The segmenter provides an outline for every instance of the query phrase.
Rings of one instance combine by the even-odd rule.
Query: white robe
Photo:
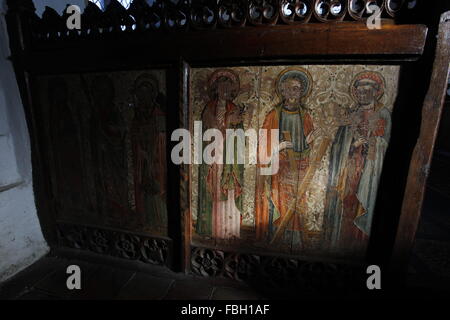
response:
[[[375,137],[376,141],[375,145],[376,147],[375,159],[373,160],[366,158],[357,193],[357,197],[364,210],[364,214],[356,218],[354,223],[359,229],[367,235],[370,235],[372,224],[373,215],[375,207],[379,181],[381,176],[384,158],[390,138],[391,128],[391,116],[389,111],[385,107],[379,111],[379,118],[386,121],[384,137]]]

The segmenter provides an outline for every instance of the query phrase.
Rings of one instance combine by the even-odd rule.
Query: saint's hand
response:
[[[313,131],[307,136],[306,142],[309,144],[315,140],[321,135],[322,135],[322,133],[320,129],[317,129]]]
[[[293,143],[289,141],[284,141],[280,143],[278,150],[280,152],[286,149],[293,149]]]
[[[367,139],[363,138],[358,138],[356,142],[355,141],[354,145],[356,148],[367,143]]]

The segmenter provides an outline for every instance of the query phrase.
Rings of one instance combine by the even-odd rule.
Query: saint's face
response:
[[[142,107],[144,107],[149,108],[153,106],[153,102],[156,98],[156,91],[153,86],[150,82],[145,82],[137,88],[136,92],[136,96],[138,104]]]
[[[362,105],[369,105],[375,102],[377,93],[377,88],[376,90],[377,85],[378,84],[373,81],[369,80],[362,80],[355,83],[355,91],[358,102]]]
[[[301,82],[299,80],[291,78],[292,79],[289,79],[285,80],[282,86],[282,94],[286,101],[300,101],[303,95],[303,86]]]
[[[232,94],[232,82],[227,78],[222,78],[217,80],[217,95],[219,100],[231,100]]]

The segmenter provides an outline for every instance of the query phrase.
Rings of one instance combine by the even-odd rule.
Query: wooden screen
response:
[[[39,216],[45,236],[52,248],[67,247],[165,266],[206,276],[226,276],[241,280],[259,274],[290,275],[305,272],[339,273],[340,264],[389,263],[403,203],[415,203],[413,194],[403,198],[412,154],[419,136],[422,104],[430,65],[420,60],[424,53],[428,28],[421,24],[420,13],[428,7],[420,1],[356,1],[352,0],[264,1],[154,1],[151,6],[144,0],[134,0],[128,9],[113,0],[103,11],[90,2],[81,16],[81,30],[67,30],[67,14],[60,15],[50,7],[38,18],[31,0],[9,1],[8,22],[13,60],[31,134],[35,193]],[[244,163],[231,164],[185,163],[178,165],[171,161],[171,152],[178,142],[171,138],[177,128],[194,135],[195,123],[200,121],[203,129],[255,131],[256,139],[244,139]],[[271,175],[261,175],[266,165],[248,161],[250,149],[272,155],[271,145],[259,135],[261,129],[278,130],[279,169]],[[381,27],[366,24],[372,15],[367,8],[368,3],[378,5],[381,15]],[[199,142],[197,152],[208,150],[210,140]],[[219,142],[218,158],[224,158],[226,149]],[[406,231],[409,247],[414,230]],[[432,147],[433,140],[422,142]]]

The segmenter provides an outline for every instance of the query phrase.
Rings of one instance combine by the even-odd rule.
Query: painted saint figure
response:
[[[199,166],[198,211],[196,230],[199,235],[226,240],[240,238],[240,232],[242,205],[242,192],[244,165],[236,162],[232,164],[226,164],[225,144],[221,148],[217,148],[215,156],[223,159],[223,164],[218,163],[208,164],[204,163]],[[232,70],[216,70],[210,77],[208,82],[209,100],[202,113],[203,130],[214,129],[220,130],[223,136],[226,137],[226,129],[243,129],[241,110],[233,101],[239,92],[239,78]]]
[[[115,92],[114,84],[109,76],[98,76],[93,80],[91,88],[94,112],[92,127],[96,134],[95,138],[97,143],[93,145],[100,174],[97,178],[97,181],[100,186],[101,193],[100,197],[103,203],[102,208],[105,215],[105,219],[109,219],[112,223],[116,223],[129,214],[127,178],[128,172],[125,142],[127,131],[126,125],[122,115],[118,107],[115,103]]]
[[[266,115],[262,128],[268,130],[279,129],[280,138],[279,150],[271,150],[270,140],[266,141],[260,141],[259,148],[267,151],[267,157],[275,152],[279,152],[279,170],[277,174],[270,176],[262,176],[258,174],[255,197],[256,205],[255,220],[257,241],[270,241],[281,222],[288,212],[292,205],[294,212],[284,231],[284,241],[300,246],[302,241],[302,224],[301,213],[305,206],[305,195],[297,195],[298,185],[302,180],[309,166],[309,157],[316,134],[312,119],[307,109],[303,104],[304,99],[310,94],[312,87],[312,78],[306,70],[299,68],[285,70],[280,74],[276,83],[278,93],[282,101]]]
[[[329,173],[328,193],[325,213],[326,229],[325,236],[330,248],[349,250],[358,249],[366,244],[370,232],[379,179],[381,174],[383,161],[390,137],[391,119],[390,112],[380,102],[385,90],[385,80],[378,72],[362,72],[355,77],[350,89],[351,95],[357,105],[347,114],[347,120],[342,123],[337,132],[331,149]]]
[[[55,181],[53,181],[53,190],[56,207],[58,213],[61,218],[65,214],[71,214],[82,215],[87,210],[83,206],[85,200],[83,188],[84,181],[83,176],[82,158],[81,135],[75,112],[70,107],[69,91],[66,81],[60,77],[49,80],[48,87],[50,135],[53,149],[53,164],[55,167]]]
[[[381,75],[374,73],[368,73],[366,74],[360,74],[356,79],[352,88],[353,94],[357,99],[363,110],[362,117],[363,124],[361,133],[365,134],[365,139],[361,140],[367,149],[364,164],[356,195],[360,203],[360,209],[354,223],[365,235],[370,235],[372,221],[379,180],[381,175],[384,157],[388,146],[391,134],[391,113],[379,100],[385,92],[384,81]]]
[[[151,75],[146,73],[141,75],[136,79],[133,90],[134,103],[135,109],[132,124],[132,144],[134,163],[134,174],[136,211],[140,216],[142,224],[149,228],[154,232],[161,235],[165,235],[167,228],[167,208],[166,204],[167,198],[166,192],[167,188],[166,134],[166,116],[164,108],[165,102],[165,97],[159,90],[159,86],[158,81]]]

